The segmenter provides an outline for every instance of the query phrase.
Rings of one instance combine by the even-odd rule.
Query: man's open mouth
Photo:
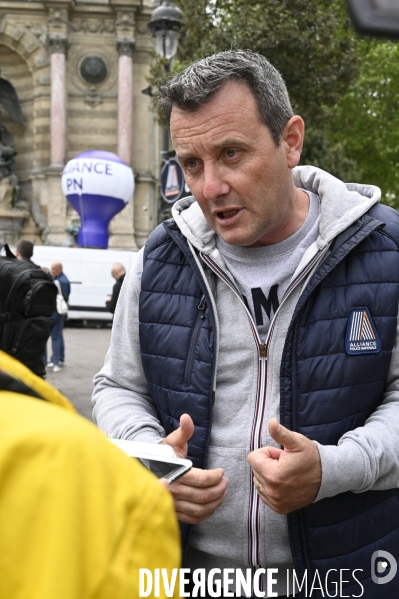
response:
[[[224,219],[229,218],[236,215],[239,211],[238,209],[235,209],[231,210],[222,212],[218,212],[217,215],[220,218]]]

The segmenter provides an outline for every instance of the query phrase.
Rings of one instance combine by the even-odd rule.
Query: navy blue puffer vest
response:
[[[377,205],[335,239],[325,260],[308,284],[297,305],[286,339],[281,369],[281,421],[285,426],[325,445],[335,445],[344,433],[362,425],[380,404],[395,342],[399,293],[399,216],[393,209]],[[189,444],[189,456],[196,467],[203,467],[209,441],[212,415],[212,384],[215,357],[214,320],[206,287],[186,241],[172,220],[154,230],[146,243],[139,312],[142,358],[150,392],[155,403],[159,419],[167,433],[177,429],[181,413],[188,412],[195,423],[195,432]],[[325,499],[288,515],[290,542],[298,580],[302,580],[306,571],[308,580],[313,580],[316,570],[324,584],[328,570],[330,596],[361,596],[367,599],[399,599],[399,575],[383,586],[371,580],[371,557],[376,550],[386,550],[399,560],[399,489],[386,491],[350,492]],[[381,352],[370,354],[349,355],[345,350],[345,337],[350,311],[356,307],[366,307],[371,315],[381,341]],[[341,571],[343,594],[333,595]],[[327,596],[316,589],[311,596],[317,598]],[[365,592],[349,573],[357,569],[356,576]],[[301,591],[300,597],[310,596]]]

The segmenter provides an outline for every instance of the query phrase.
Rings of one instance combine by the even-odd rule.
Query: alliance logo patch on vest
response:
[[[370,314],[369,310],[365,307],[357,307],[351,309],[348,320],[345,343],[346,352],[350,355],[377,353],[381,352],[381,345],[375,324]]]

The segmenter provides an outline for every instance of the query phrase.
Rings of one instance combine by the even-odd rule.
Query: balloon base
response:
[[[105,196],[86,194],[76,195],[68,195],[68,200],[81,217],[81,227],[77,237],[77,242],[80,247],[87,247],[107,249],[109,237],[108,232],[108,227],[110,219],[123,209],[126,205],[124,201],[119,199]]]

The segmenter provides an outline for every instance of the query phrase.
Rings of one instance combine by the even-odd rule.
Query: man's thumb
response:
[[[187,441],[192,437],[194,430],[194,424],[191,418],[188,414],[183,414],[180,418],[180,424],[179,428],[167,436],[164,442],[173,447],[174,451],[181,457],[185,457],[187,454]]]
[[[302,449],[302,436],[298,433],[293,432],[283,426],[275,418],[269,419],[268,428],[269,432],[272,438],[278,443],[288,450],[295,451]]]

